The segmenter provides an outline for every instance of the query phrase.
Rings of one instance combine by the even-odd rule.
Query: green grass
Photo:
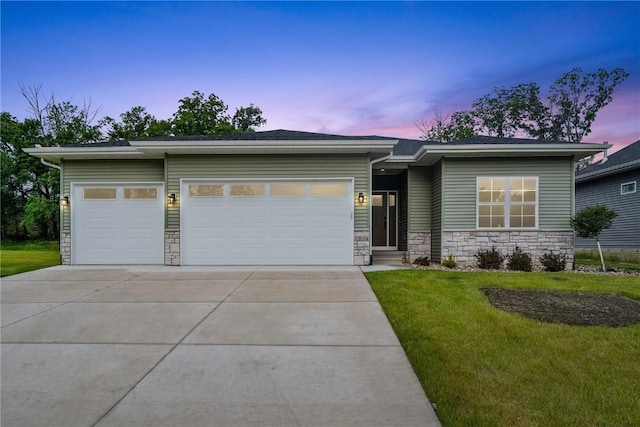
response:
[[[0,253],[0,276],[2,277],[47,267],[60,264],[59,246],[57,242],[32,242],[24,243],[2,242]]]
[[[640,260],[630,257],[626,257],[615,255],[610,255],[604,254],[605,266],[608,270],[609,268],[622,269],[628,269],[638,271],[640,271]],[[581,265],[588,265],[599,266],[601,265],[599,255],[595,253],[577,252],[575,256],[575,263]]]
[[[567,273],[506,273],[406,270],[368,273],[367,276],[404,348],[427,395],[437,406],[437,413],[444,426],[632,426],[640,420],[640,373],[640,325],[619,328],[570,326],[544,323],[494,308],[478,288],[484,287],[609,292],[640,300],[640,279],[636,277],[607,276]]]

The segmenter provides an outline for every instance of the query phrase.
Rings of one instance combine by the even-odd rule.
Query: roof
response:
[[[580,182],[620,173],[633,169],[640,168],[640,140],[639,140],[608,156],[605,156],[604,159],[576,172],[576,181]]]
[[[311,141],[346,140],[386,140],[395,141],[398,139],[378,136],[350,136],[308,132],[278,129],[280,130],[275,130],[222,135],[176,136],[164,136],[133,140],[130,142],[145,141],[164,141],[168,142],[189,141]],[[84,147],[88,148],[105,147],[130,146],[133,145],[127,140],[117,140],[114,141],[89,142],[85,143],[65,145],[65,147]]]
[[[57,147],[46,147],[28,148],[23,151],[51,162],[59,162],[63,159],[162,159],[167,154],[198,155],[225,154],[339,154],[352,153],[367,154],[376,159],[389,154],[398,140],[394,138],[375,136],[351,136],[284,130],[275,130],[271,131],[251,132],[237,134],[204,136],[174,136],[151,138],[136,140],[124,140],[76,144]]]
[[[124,140],[78,144],[56,147],[25,148],[26,153],[57,163],[62,159],[159,159],[168,154],[198,155],[215,154],[311,154],[368,153],[373,160],[390,154],[389,163],[409,163],[423,165],[433,164],[443,157],[558,156],[575,156],[580,158],[600,152],[611,146],[603,144],[571,143],[556,141],[478,136],[446,143],[431,141],[391,138],[373,135],[367,136],[350,136],[286,130],[276,130],[224,135],[202,136],[170,136],[128,141]]]
[[[448,142],[443,142],[420,140],[400,139],[394,148],[393,155],[387,162],[392,163],[409,163],[421,165],[432,165],[443,157],[513,157],[534,156],[538,157],[551,156],[572,156],[580,158],[598,153],[610,147],[606,144],[580,143],[572,143],[556,140],[543,140],[519,138],[510,138],[486,136],[474,136],[469,138]]]

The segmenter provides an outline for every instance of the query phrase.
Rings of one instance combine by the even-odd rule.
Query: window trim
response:
[[[537,230],[539,227],[539,206],[540,202],[539,181],[539,176],[508,176],[500,175],[488,176],[485,175],[481,176],[476,176],[475,199],[476,210],[475,214],[476,218],[476,230],[502,230],[500,231],[511,230],[515,231],[524,230]],[[520,206],[535,205],[535,225],[532,227],[512,227],[510,223],[510,216],[512,203],[510,199],[511,185],[511,181],[517,179],[535,179],[535,185],[536,198],[535,202],[513,202]],[[479,181],[482,179],[504,179],[505,189],[505,197],[503,203],[491,202],[479,202]],[[480,222],[479,207],[483,205],[490,206],[500,205],[504,207],[504,227],[481,227]]]
[[[637,182],[635,181],[629,181],[631,182],[622,183],[620,187],[620,194],[623,195],[633,194],[637,192]],[[633,184],[633,190],[631,191],[624,191],[624,187],[629,185]]]

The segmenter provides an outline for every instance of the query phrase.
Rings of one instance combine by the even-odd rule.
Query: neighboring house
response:
[[[602,232],[599,239],[602,247],[605,251],[640,257],[640,187],[640,140],[632,144],[594,164],[576,172],[576,212],[587,206],[602,204],[616,211],[618,216],[614,219],[612,227]],[[595,241],[591,239],[576,238],[576,249],[587,249],[591,250],[595,248]]]
[[[426,255],[437,261],[451,252],[461,264],[474,264],[477,250],[495,246],[506,253],[518,246],[537,257],[551,250],[566,254],[572,263],[575,239],[568,221],[573,212],[574,160],[603,151],[609,145],[482,137],[477,137],[450,143],[438,143],[371,136],[360,137],[277,130],[227,136],[167,138],[26,149],[27,153],[61,166],[61,252],[63,264],[164,264],[168,265],[315,264],[369,265],[374,250],[399,251],[409,260]]]

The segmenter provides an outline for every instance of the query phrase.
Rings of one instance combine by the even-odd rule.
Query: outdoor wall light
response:
[[[168,203],[171,205],[176,203],[176,194],[174,193],[172,193],[168,195]]]
[[[363,204],[365,200],[364,194],[361,191],[358,195],[358,199],[357,197],[358,203]]]
[[[60,200],[62,206],[65,207],[69,206],[69,196],[62,196]]]

